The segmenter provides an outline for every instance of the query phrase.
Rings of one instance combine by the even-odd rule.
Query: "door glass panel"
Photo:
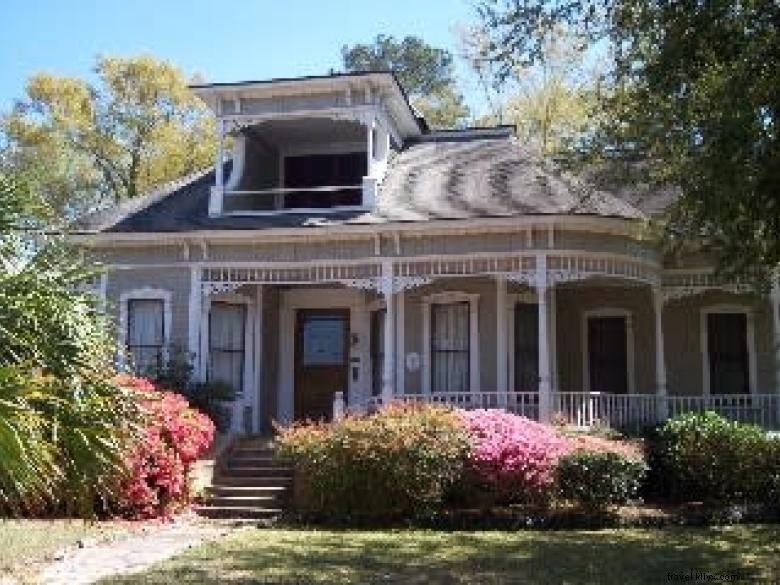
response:
[[[308,316],[303,324],[303,353],[302,360],[304,366],[340,365],[345,363],[345,321],[342,317],[334,316]]]

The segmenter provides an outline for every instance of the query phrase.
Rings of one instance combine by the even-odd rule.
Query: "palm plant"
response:
[[[61,242],[30,237],[25,220],[27,199],[22,187],[11,178],[0,175],[0,506],[14,512],[65,511],[71,513],[90,514],[100,496],[110,496],[122,467],[123,444],[133,433],[132,424],[137,418],[132,399],[125,391],[112,383],[112,358],[114,350],[110,322],[100,309],[96,300],[83,286],[96,276],[79,261],[79,256]]]

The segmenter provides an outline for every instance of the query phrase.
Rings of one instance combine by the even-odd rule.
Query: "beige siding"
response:
[[[118,323],[120,296],[133,290],[148,288],[162,289],[171,292],[171,308],[172,320],[170,336],[172,350],[180,349],[186,352],[188,344],[188,321],[190,278],[190,270],[186,267],[181,268],[117,270],[109,272],[107,280],[107,298],[109,310]]]
[[[478,315],[479,329],[480,384],[483,391],[494,391],[496,387],[496,288],[495,281],[485,278],[471,278],[469,279],[443,279],[430,285],[406,292],[405,305],[405,352],[417,352],[422,359],[424,350],[423,329],[423,298],[428,295],[440,292],[455,291],[479,295]],[[422,367],[416,372],[406,372],[406,392],[411,393],[422,392]]]
[[[665,340],[669,390],[670,394],[687,395],[700,395],[703,390],[701,327],[702,309],[717,305],[747,306],[755,312],[755,340],[757,364],[757,392],[762,393],[772,393],[774,386],[774,364],[770,302],[745,295],[736,295],[713,291],[702,295],[693,296],[669,302],[664,309]]]
[[[557,291],[557,330],[559,385],[560,391],[580,391],[584,390],[583,369],[583,316],[587,311],[602,309],[622,309],[631,312],[635,349],[635,391],[639,393],[651,393],[655,392],[654,357],[654,319],[649,287],[595,286],[584,284],[560,287]]]
[[[332,241],[325,244],[312,238],[311,242],[267,244],[213,245],[208,247],[208,261],[213,262],[247,261],[264,262],[289,262],[333,259],[342,260],[369,258],[373,255],[374,248],[373,241],[368,239]]]

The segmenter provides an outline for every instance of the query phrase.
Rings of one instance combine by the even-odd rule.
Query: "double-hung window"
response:
[[[246,305],[216,301],[211,303],[209,330],[209,379],[227,384],[238,393],[243,392],[244,382],[246,324]]]
[[[431,392],[470,392],[470,365],[471,359],[470,334],[470,305],[468,301],[450,303],[435,303],[431,305],[431,337],[430,341],[431,371]]]
[[[163,365],[163,355],[166,332],[164,318],[164,301],[160,299],[127,299],[127,349],[132,360],[132,366],[138,374],[155,375]]]

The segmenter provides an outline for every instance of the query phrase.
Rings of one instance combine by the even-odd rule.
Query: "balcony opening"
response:
[[[238,141],[240,153],[236,157],[236,168],[225,186],[223,212],[232,215],[294,212],[304,210],[352,209],[359,208],[363,205],[363,179],[368,173],[368,147],[365,127],[353,121],[318,118],[302,118],[268,121],[244,130]]]

